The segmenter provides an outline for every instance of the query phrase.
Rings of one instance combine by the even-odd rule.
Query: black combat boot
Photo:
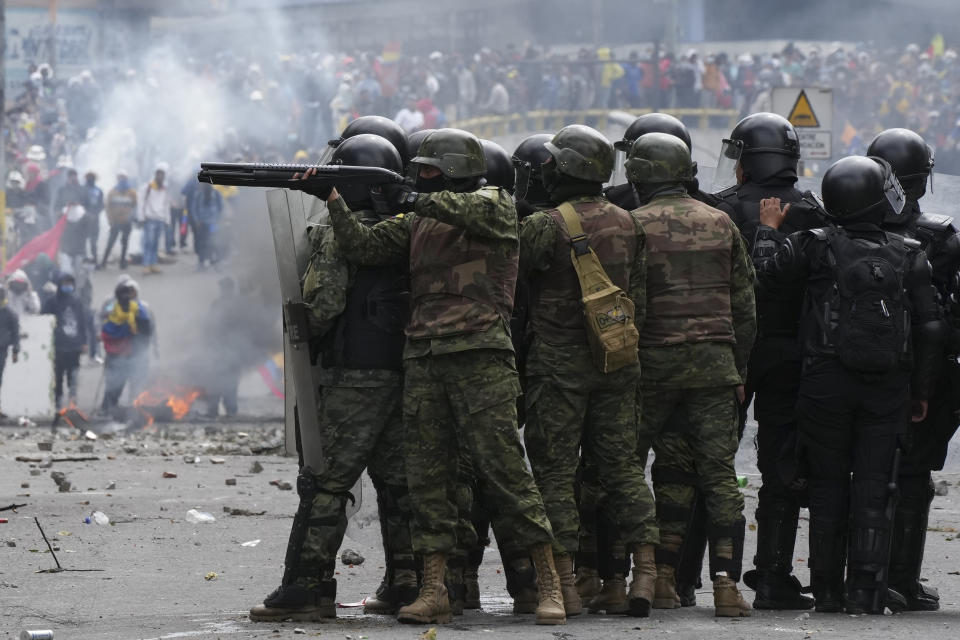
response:
[[[696,606],[696,590],[702,587],[702,581],[703,559],[707,551],[707,515],[703,493],[698,490],[686,535],[683,539],[683,544],[680,550],[676,574],[677,585],[676,590],[682,607],[689,607]]]
[[[305,466],[296,480],[300,502],[292,525],[284,564],[285,568],[281,585],[266,598],[263,604],[250,609],[250,619],[256,621],[317,621],[336,617],[336,581],[333,577],[335,568],[333,559],[320,565],[304,559],[303,547],[309,530],[314,529],[314,536],[322,536],[323,527],[340,527],[345,520],[342,510],[338,516],[326,517],[314,517],[313,502],[318,490],[313,473]]]
[[[844,610],[844,574],[846,558],[846,530],[839,523],[821,522],[811,519],[810,526],[810,536],[808,565],[811,572],[811,585],[815,601],[816,611],[824,613],[838,613]]]
[[[524,550],[507,552],[501,549],[508,592],[513,599],[513,614],[532,614],[536,612],[539,601],[538,588],[536,580],[537,573],[528,552]]]
[[[893,534],[893,541],[890,560],[889,580],[891,588],[905,596],[907,609],[913,611],[935,611],[939,609],[939,594],[936,588],[924,585],[920,580],[930,508],[934,493],[932,482],[928,474],[921,478],[900,478],[902,496],[897,506]]]
[[[451,613],[456,616],[462,615],[464,610],[467,590],[464,580],[464,570],[465,558],[461,555],[449,556],[447,562],[444,583],[448,594],[449,604]]]
[[[886,607],[895,612],[906,610],[907,603],[902,594],[888,587],[886,578],[889,560],[892,531],[892,524],[882,509],[860,508],[852,514],[849,534],[848,551],[849,562],[845,611],[852,615],[867,613],[882,616]]]
[[[757,512],[757,551],[754,561],[757,570],[748,572],[744,577],[745,583],[755,590],[754,608],[776,610],[804,610],[814,607],[814,600],[802,594],[800,582],[791,574],[799,512],[799,507],[792,505],[774,505]]]

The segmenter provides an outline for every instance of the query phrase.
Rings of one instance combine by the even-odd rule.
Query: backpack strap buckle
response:
[[[590,249],[588,239],[588,237],[584,234],[581,234],[571,237],[570,241],[572,249],[577,256],[582,256],[588,254]]]

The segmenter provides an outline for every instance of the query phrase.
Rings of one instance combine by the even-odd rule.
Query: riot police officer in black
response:
[[[929,402],[928,418],[910,427],[898,481],[900,499],[897,507],[890,570],[890,585],[905,597],[910,611],[932,611],[939,609],[939,594],[935,588],[921,583],[920,578],[930,506],[935,493],[930,471],[943,469],[949,441],[957,429],[956,411],[960,405],[950,381],[958,379],[956,339],[948,341],[945,357],[940,359],[941,366]],[[955,276],[960,265],[960,236],[950,217],[922,212],[918,201],[923,196],[934,165],[933,151],[917,133],[906,129],[894,128],[881,132],[870,144],[867,154],[880,157],[890,163],[905,192],[906,201],[902,215],[884,220],[884,229],[919,241],[932,265],[933,282],[942,308],[947,307],[955,288]]]
[[[753,251],[761,291],[792,285],[806,286],[800,337],[803,365],[797,408],[802,463],[807,467],[810,505],[810,570],[817,611],[882,614],[886,605],[895,611],[907,605],[899,594],[888,590],[888,568],[893,532],[900,439],[910,419],[917,423],[925,417],[935,361],[941,348],[942,324],[928,261],[918,242],[880,229],[884,219],[901,213],[905,198],[889,164],[880,158],[853,156],[837,161],[825,174],[822,185],[825,208],[836,227],[796,232],[787,237],[777,230],[792,206],[781,211],[778,199],[764,199]],[[846,594],[843,585],[845,555],[847,559]]]
[[[741,409],[741,422],[745,421],[747,405],[754,399],[754,415],[758,423],[757,448],[762,485],[758,495],[757,520],[757,550],[754,560],[755,570],[744,574],[744,581],[756,591],[753,607],[757,609],[808,609],[814,605],[812,599],[801,594],[801,585],[791,572],[802,493],[795,471],[796,420],[794,411],[800,379],[801,359],[797,337],[804,288],[785,286],[757,291],[758,334],[749,362],[745,401]],[[715,195],[721,200],[715,207],[730,214],[751,251],[759,224],[760,200],[767,198],[778,198],[791,206],[781,229],[786,233],[821,227],[824,223],[824,213],[816,198],[795,188],[800,157],[799,140],[794,127],[783,117],[770,113],[756,113],[741,120],[723,144],[714,185],[733,184]]]

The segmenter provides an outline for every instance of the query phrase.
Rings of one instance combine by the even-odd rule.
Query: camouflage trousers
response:
[[[656,387],[641,387],[642,409],[640,444],[645,451],[653,446],[656,456],[652,472],[656,496],[657,515],[662,537],[675,536],[681,539],[685,537],[698,487],[703,493],[707,512],[712,544],[717,541],[728,542],[742,531],[744,500],[737,484],[734,462],[738,445],[738,410],[733,386],[713,388],[675,389]]]
[[[528,546],[552,541],[552,534],[540,494],[526,466],[517,429],[516,400],[520,390],[512,352],[486,349],[412,358],[405,361],[404,419],[407,436],[406,465],[412,510],[413,545],[416,552],[453,554],[458,542],[458,523],[465,523],[469,512],[463,512],[469,492],[464,492],[461,453],[472,468],[483,502],[497,512],[491,516],[500,522],[511,537]]]
[[[609,498],[602,503],[618,527],[626,545],[659,542],[652,496],[645,479],[643,465],[637,454],[637,413],[635,391],[639,378],[639,367],[628,367],[609,374],[602,374],[595,368],[587,345],[556,347],[538,342],[532,346],[528,359],[525,440],[534,475],[541,490],[556,540],[555,547],[560,553],[574,553],[578,550],[579,518],[576,497],[577,471],[581,448],[596,461],[600,488]]]
[[[323,472],[301,476],[298,481],[303,516],[295,519],[286,565],[299,583],[312,587],[319,576],[332,572],[347,525],[346,505],[354,497],[349,493],[366,468],[379,494],[389,506],[382,515],[386,546],[394,569],[415,569],[410,531],[410,507],[403,454],[402,389],[398,386],[385,387],[322,387],[319,403],[321,434],[325,457]]]

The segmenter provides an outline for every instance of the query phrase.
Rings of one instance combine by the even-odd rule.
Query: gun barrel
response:
[[[276,164],[262,163],[201,163],[201,169],[196,176],[199,182],[231,186],[294,188],[299,186],[293,180],[293,174],[303,173],[310,169],[316,169],[315,175],[308,179],[307,183],[320,181],[335,185],[401,183],[405,179],[400,174],[383,168],[343,165]]]

